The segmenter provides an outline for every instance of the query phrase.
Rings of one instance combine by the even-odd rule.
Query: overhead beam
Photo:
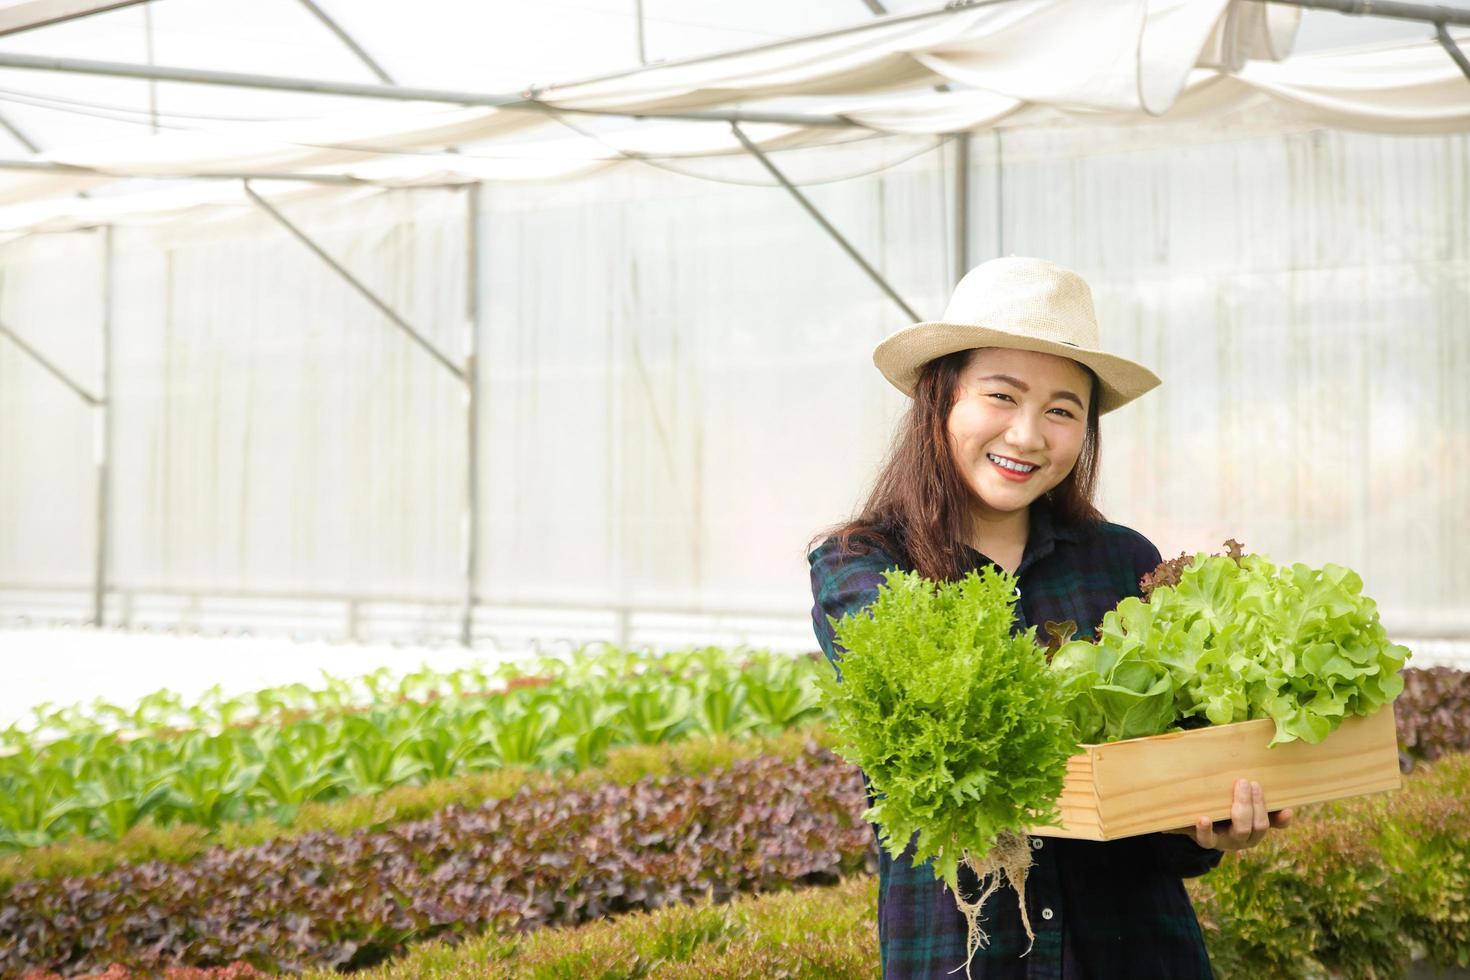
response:
[[[1395,0],[1271,0],[1290,6],[1331,10],[1346,14],[1415,21],[1432,24],[1451,24],[1459,26],[1470,26],[1470,10],[1442,6],[1399,2]]]
[[[30,0],[25,2],[11,4],[0,10],[0,37],[9,35],[142,3],[147,0]]]
[[[7,338],[36,363],[93,408],[103,404],[103,399],[91,393],[75,381],[6,325],[0,322],[0,335]]]
[[[452,90],[365,83],[338,82],[304,78],[44,56],[6,52],[0,53],[0,67],[165,81],[397,101],[430,102],[544,112],[546,106],[536,98],[517,94],[490,94]],[[637,118],[654,118],[728,122],[764,122],[803,126],[852,127],[859,125],[840,116],[734,110],[692,110],[669,112],[636,112],[578,109],[555,106],[557,112]]]
[[[249,181],[243,181],[244,192],[257,206],[281,225],[294,237],[337,273],[348,284],[436,361],[463,383],[468,381],[467,373],[450,360],[422,334],[375,293],[329,254],[304,232],[252,188]]]
[[[119,180],[142,176],[153,179],[208,180],[264,180],[314,183],[335,185],[374,186],[376,182],[345,175],[331,174],[281,172],[277,173],[237,172],[173,175],[154,175],[116,174],[89,168],[47,161],[7,159],[0,158],[0,170],[52,173],[62,175],[94,177]]]
[[[738,140],[795,199],[808,213],[839,245],[880,288],[914,321],[924,320],[901,297],[886,280],[821,213],[811,202],[769,159],[744,133],[737,124],[731,123],[731,129]]]
[[[899,24],[916,22],[965,10],[971,10],[1011,2],[1011,0],[951,0],[941,7],[901,14],[893,14],[843,27],[815,33],[795,36],[744,47],[678,59],[661,60],[649,65],[626,69],[539,87],[540,90],[586,84],[633,76],[646,72],[671,67],[683,67],[774,50],[810,41],[828,39]]]

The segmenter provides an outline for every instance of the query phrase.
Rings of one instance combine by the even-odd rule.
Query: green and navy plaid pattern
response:
[[[1223,856],[1180,835],[1152,834],[1103,843],[1034,837],[1034,864],[1026,882],[1027,911],[1036,939],[1029,953],[1015,892],[1003,888],[988,899],[980,922],[990,941],[971,961],[974,980],[1004,978],[1111,978],[1176,980],[1212,976],[1198,921],[1181,879],[1210,871]],[[1044,500],[1032,505],[1028,540],[1017,572],[1020,593],[1014,630],[1073,619],[1080,636],[1091,636],[1104,613],[1126,597],[1140,595],[1138,580],[1160,563],[1159,551],[1140,533],[1110,522],[1079,529],[1056,525]],[[878,909],[879,943],[884,977],[940,979],[965,966],[966,925],[951,894],[933,875],[931,864],[912,865],[908,852],[900,861],[881,853]],[[867,554],[842,553],[831,538],[809,555],[814,599],[813,622],[818,642],[835,667],[841,659],[829,621],[864,609],[875,600],[885,569],[912,570],[907,558],[874,546]],[[960,887],[969,897],[977,893],[976,876],[961,868]],[[976,569],[991,561],[967,548]]]

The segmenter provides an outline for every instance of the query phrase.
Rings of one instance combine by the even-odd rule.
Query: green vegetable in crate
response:
[[[1296,740],[1319,744],[1349,715],[1369,715],[1391,702],[1404,687],[1399,672],[1411,652],[1389,641],[1373,600],[1361,594],[1362,579],[1349,569],[1331,563],[1318,570],[1301,564],[1279,568],[1260,555],[1243,555],[1232,540],[1228,557],[1198,554],[1189,562],[1172,559],[1145,580],[1150,590],[1146,601],[1128,597],[1104,617],[1096,641],[1072,641],[1061,646],[1051,659],[1052,670],[1065,678],[1072,697],[1068,710],[1084,743],[1158,734],[1175,726],[1217,725],[1268,717],[1277,723],[1271,745]]]
[[[1069,757],[1078,749],[1073,727],[1067,716],[1062,675],[1049,671],[1032,629],[1012,637],[1016,577],[995,568],[937,585],[913,573],[887,572],[876,601],[863,612],[833,622],[836,639],[843,649],[840,680],[832,674],[821,681],[840,755],[864,769],[877,799],[865,816],[878,826],[883,846],[897,859],[914,839],[914,864],[932,860],[934,873],[948,885],[967,921],[969,954],[988,940],[975,922],[982,904],[1006,880],[1016,890],[1027,935],[1024,888],[1031,857],[1024,828],[1060,821],[1056,805]],[[963,865],[974,871],[983,887],[975,902],[967,901],[958,889],[958,868]]]

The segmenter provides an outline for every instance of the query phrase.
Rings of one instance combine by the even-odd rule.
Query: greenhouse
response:
[[[248,975],[370,969],[397,976],[921,976],[893,957],[887,890],[905,783],[881,767],[906,754],[869,722],[910,718],[905,685],[971,668],[968,652],[895,625],[1001,615],[988,652],[1058,681],[1057,778],[1079,751],[1254,725],[1297,763],[1215,771],[1265,783],[1273,830],[1233,853],[1229,778],[1213,815],[1224,861],[1174,878],[1215,976],[1373,976],[1470,968],[1470,679],[1470,507],[1470,4],[1224,0],[825,0],[801,5],[623,0],[399,5],[308,0],[14,0],[0,4],[0,657],[0,976]],[[824,605],[820,543],[871,509],[922,395],[900,390],[874,348],[912,324],[954,322],[968,274],[1031,256],[1081,278],[1106,361],[1051,357],[1045,343],[1012,349],[1086,368],[1099,395],[1117,358],[1157,374],[1158,389],[1092,423],[1097,512],[1156,551],[1120,593],[1043,604],[1039,553],[992,561],[1001,592],[929,592],[901,610],[898,584]],[[1049,783],[1014,831],[1036,848],[1031,900],[1002,889],[984,956],[1002,957],[1017,908],[1036,964],[1087,944],[1080,914],[1051,916],[1049,848],[1081,847],[1078,819]],[[1189,807],[1100,847],[1188,832]],[[1025,490],[980,477],[980,513]],[[1132,814],[1168,810],[1162,781],[1128,805]],[[956,774],[964,827],[982,792]]]

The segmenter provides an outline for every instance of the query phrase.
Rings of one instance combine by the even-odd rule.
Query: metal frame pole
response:
[[[60,382],[93,407],[102,404],[102,399],[88,391],[68,376],[59,368],[53,364],[23,339],[13,329],[0,322],[0,336],[5,336],[25,354]]]
[[[154,63],[153,28],[151,13],[151,0],[145,0],[142,7],[144,20],[145,56],[146,63],[151,67]],[[156,80],[150,80],[147,85],[152,134],[156,136],[159,131],[159,127],[157,103],[157,91],[158,85]]]
[[[191,83],[400,101],[422,101],[543,112],[547,109],[537,94],[489,94],[451,90],[364,83],[335,82],[312,79],[78,59],[0,52],[0,67]],[[772,122],[791,125],[865,128],[841,116],[737,110],[704,110],[639,112],[583,109],[552,106],[557,112],[588,115],[716,121]]]
[[[955,282],[959,281],[970,269],[969,229],[970,191],[970,133],[964,132],[955,135],[954,142],[956,152],[955,171],[955,239],[954,244],[955,266]]]
[[[145,2],[147,0],[34,0],[28,3],[24,2],[11,4],[0,14],[0,37],[7,36]]]
[[[110,557],[110,490],[113,441],[113,417],[111,407],[111,397],[113,389],[112,336],[113,308],[113,230],[111,225],[103,227],[103,303],[100,345],[102,403],[94,409],[101,415],[96,424],[100,430],[97,435],[97,529],[93,599],[93,626],[100,629],[105,625],[105,607]]]
[[[6,116],[0,115],[0,128],[2,128],[31,152],[36,153],[41,152],[41,148],[36,144],[22,131],[18,128]]]
[[[644,13],[642,0],[634,0],[635,10],[637,52],[640,65],[647,65]]]
[[[1450,55],[1465,76],[1470,80],[1470,61],[1451,36],[1443,22],[1436,22],[1436,36],[1440,44]]]
[[[731,123],[731,128],[739,141],[794,198],[862,269],[912,320],[919,321],[923,319],[906,303],[886,280],[848,241],[786,177],[752,141],[747,137],[736,123]]]
[[[476,183],[467,188],[466,290],[465,362],[467,453],[465,532],[464,552],[466,589],[460,635],[461,644],[467,648],[473,646],[473,627],[478,584],[478,543],[480,526],[478,469],[479,462],[478,414],[479,410],[478,343],[480,305],[479,300],[479,223],[480,186]]]
[[[995,185],[994,189],[995,257],[1004,256],[1004,243],[1003,146],[1000,128],[992,129],[994,144],[994,155]]]
[[[395,84],[394,79],[342,28],[317,4],[311,0],[299,0],[302,4],[320,21],[383,83],[391,85]]]
[[[242,181],[246,195],[262,210],[268,214],[331,268],[345,281],[433,358],[461,381],[465,380],[465,373],[398,313],[323,249],[272,205],[254,191],[248,181]]]
[[[1417,21],[1436,24],[1452,24],[1470,27],[1470,10],[1442,6],[1400,2],[1396,0],[1272,0],[1291,6],[1331,10],[1345,14]]]
[[[249,180],[299,182],[341,186],[355,186],[359,187],[378,186],[377,182],[340,174],[235,171],[225,172],[147,175],[146,179],[153,180],[181,179],[186,180]],[[38,172],[122,180],[133,176],[96,170],[88,167],[44,161],[0,158],[0,171]],[[448,186],[439,184],[418,184],[413,188]],[[458,186],[461,182],[456,182],[451,186]]]
[[[1460,9],[1439,5],[1429,5],[1400,2],[1396,0],[1274,0],[1286,5],[1306,8],[1330,10],[1345,14],[1424,22],[1434,25],[1437,40],[1465,75],[1470,80],[1470,62],[1448,32],[1447,25],[1470,26],[1470,10]]]

